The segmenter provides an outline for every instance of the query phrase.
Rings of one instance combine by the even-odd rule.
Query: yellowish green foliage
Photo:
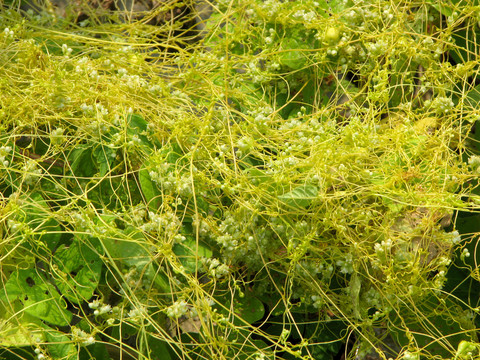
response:
[[[117,357],[127,353],[150,359],[339,359],[342,345],[352,339],[344,351],[347,358],[360,359],[377,352],[379,358],[418,359],[470,359],[477,355],[478,299],[471,299],[479,282],[476,258],[479,156],[476,43],[479,11],[477,2],[301,1],[217,1],[201,38],[172,28],[178,24],[148,25],[148,20],[181,6],[169,1],[146,18],[129,18],[122,14],[106,14],[79,24],[48,12],[19,14],[13,3],[0,14],[0,232],[0,355],[61,359]]]

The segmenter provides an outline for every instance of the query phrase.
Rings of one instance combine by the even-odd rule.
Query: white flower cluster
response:
[[[439,290],[442,289],[446,280],[446,274],[445,270],[440,270],[436,275],[434,279],[433,286],[435,288]]]
[[[139,225],[144,223],[144,219],[147,213],[146,209],[144,204],[140,204],[130,208],[130,212],[132,220],[134,224]]]
[[[196,309],[189,305],[186,301],[182,300],[178,300],[166,309],[166,314],[169,318],[174,319],[179,319],[180,317],[188,315],[190,317],[194,317],[198,315]]]
[[[174,97],[183,99],[188,101],[191,102],[189,95],[180,90],[175,90],[173,91],[172,92],[172,96]]]
[[[260,7],[263,10],[267,12],[267,16],[271,17],[272,16],[276,14],[281,8],[282,4],[283,3],[278,0],[267,0],[261,4]],[[248,15],[252,15],[254,14],[254,10],[250,9],[246,11]]]
[[[85,129],[88,134],[94,138],[98,138],[103,134],[107,132],[109,127],[108,127],[106,122],[102,120],[98,119],[99,120],[93,120],[87,123]]]
[[[4,36],[8,38],[13,38],[14,36],[14,31],[11,30],[7,27],[6,27],[3,32]]]
[[[66,97],[59,95],[52,94],[52,96],[51,96],[55,103],[55,105],[57,109],[61,109],[65,108],[65,106],[71,102],[71,98],[70,97]]]
[[[242,137],[237,143],[237,147],[238,149],[236,153],[236,155],[240,157],[249,153],[250,153],[254,146],[255,140],[251,137]]]
[[[135,308],[131,310],[128,312],[128,316],[132,321],[137,322],[141,321],[143,319],[146,314],[146,309],[142,307],[135,307]]]
[[[212,278],[216,278],[219,279],[229,274],[230,271],[228,266],[226,264],[222,264],[218,259],[214,258],[209,258],[204,261],[205,268],[206,267],[207,268],[207,272]]]
[[[91,221],[87,214],[78,212],[73,213],[69,215],[72,217],[73,223],[75,225],[75,229],[78,231],[82,231],[89,232],[91,227]]]
[[[90,334],[89,334],[82,330],[76,327],[72,327],[72,333],[74,341],[86,346],[91,345],[95,343],[95,338]]]
[[[304,22],[309,23],[313,22],[316,18],[316,14],[314,11],[310,11],[306,12],[306,11],[302,9],[297,11],[292,16],[298,19],[301,18]]]
[[[2,164],[2,165],[6,167],[9,166],[10,162],[7,158],[11,152],[12,151],[12,147],[10,146],[3,146],[1,147],[0,148],[0,161]]]
[[[35,160],[31,159],[26,162],[26,163],[22,168],[23,173],[24,171],[24,180],[25,184],[30,185],[35,181],[39,178],[38,177],[42,175],[43,171],[41,168],[38,168],[38,164]]]
[[[413,353],[409,351],[405,351],[403,354],[403,357],[402,355],[401,360],[419,360],[420,358],[419,354],[417,353]]]
[[[385,55],[385,54],[388,50],[388,43],[382,39],[381,39],[373,43],[368,43],[365,45],[370,55],[376,56],[380,56]]]
[[[181,226],[181,222],[179,218],[172,212],[166,211],[160,214],[155,213],[150,210],[149,215],[150,222],[145,223],[141,226],[141,230],[149,233],[152,232],[160,232],[164,231],[168,238],[173,238],[178,234],[178,230]]]
[[[274,37],[276,33],[274,28],[269,28],[268,33],[269,31],[269,35],[264,38],[265,42],[265,43],[270,44],[273,42],[273,37]],[[280,67],[279,63],[278,65],[278,69]]]
[[[259,65],[259,61],[257,60],[255,61],[251,61],[247,64],[246,69],[246,74],[252,78],[252,82],[255,83],[261,83],[267,81],[268,79],[264,74],[261,69]]]
[[[390,239],[385,240],[387,241],[382,240],[380,244],[378,243],[375,244],[374,249],[375,247],[375,252],[380,253],[382,253],[390,251],[392,247],[392,240]]]
[[[382,26],[385,27],[385,23],[387,23],[394,18],[394,13],[390,5],[387,5],[382,8],[379,8],[375,6],[361,6],[359,1],[355,1],[357,6],[353,9],[349,11],[345,14],[345,20],[347,20],[347,25],[351,26],[355,26],[361,31],[362,31],[368,28],[369,23],[382,23]]]
[[[88,57],[84,56],[79,59],[78,59],[76,63],[75,72],[79,74],[82,74],[86,72],[91,72],[93,69],[90,63],[90,61]]]
[[[251,115],[254,119],[255,123],[265,125],[267,125],[267,121],[269,120],[269,116],[272,114],[273,110],[270,106],[267,105],[263,107],[258,107],[257,109],[248,111],[249,115]]]
[[[102,315],[108,313],[112,311],[112,307],[111,306],[107,304],[103,304],[100,300],[94,300],[88,304],[89,308],[94,309],[94,315],[97,316]]]
[[[64,134],[64,129],[60,127],[55,129],[50,133],[51,144],[58,145],[63,143],[64,139],[63,132]]]
[[[458,231],[456,230],[446,234],[450,239],[451,243],[456,244],[457,244],[461,241],[461,237]]]
[[[317,309],[321,309],[323,307],[324,303],[324,301],[320,296],[316,295],[312,295],[311,298],[311,299],[313,303],[312,305]]]
[[[44,353],[43,354],[41,349],[37,347],[34,351],[37,356],[37,359],[40,360],[45,360],[46,358],[45,354]]]
[[[468,164],[469,164],[473,171],[479,173],[480,171],[480,156],[476,155],[472,155],[468,160]]]
[[[253,355],[255,356],[254,360],[263,360],[267,359],[266,355],[262,352],[258,352]]]
[[[69,54],[70,56],[73,50],[70,47],[69,48],[67,44],[62,44],[62,53],[66,56],[67,56],[68,58]]]
[[[194,228],[198,228],[198,231],[201,236],[208,236],[212,230],[208,222],[197,214],[193,215],[193,220],[192,225]]]
[[[340,268],[340,272],[345,274],[349,274],[353,273],[354,270],[353,265],[353,255],[349,253],[344,256],[344,259],[340,259],[336,261],[336,265]]]
[[[121,79],[125,82],[128,87],[133,89],[134,88],[143,87],[147,85],[147,84],[146,80],[135,74],[133,75],[132,75],[125,74],[121,76]],[[124,69],[123,69],[123,70],[127,71]]]
[[[156,183],[161,188],[163,192],[167,193],[171,193],[175,192],[182,196],[188,197],[192,196],[193,192],[192,181],[190,174],[183,174],[178,177],[175,172],[171,170],[171,165],[167,163],[163,163],[156,167],[156,169],[150,171],[149,175],[152,181]]]
[[[238,240],[234,239],[232,235],[228,234],[223,235],[219,236],[216,239],[217,243],[222,246],[223,250],[228,253],[231,253],[237,248],[238,244]]]
[[[424,103],[426,107],[431,107],[438,115],[447,114],[450,110],[454,108],[455,105],[452,99],[447,97],[437,97],[432,101],[428,100]]]
[[[104,116],[109,114],[108,110],[103,104],[99,103],[95,103],[95,105],[86,105],[84,102],[80,107],[80,108],[84,114],[85,115],[90,116],[95,114],[96,113]]]
[[[8,228],[10,229],[12,233],[14,233],[23,229],[23,228],[28,226],[28,225],[17,221],[12,219],[8,219],[7,224]]]

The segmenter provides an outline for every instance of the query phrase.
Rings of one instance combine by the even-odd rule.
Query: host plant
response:
[[[38,12],[20,12],[18,2],[8,2],[0,16],[0,150],[1,228],[0,356],[6,358],[66,359],[113,358],[164,359],[368,359],[472,359],[478,356],[478,291],[480,279],[476,255],[478,224],[480,151],[478,129],[480,92],[477,86],[480,4],[475,1],[324,1],[215,1],[201,38],[186,25],[193,23],[188,17],[158,26],[148,25],[154,17],[175,11],[186,4],[168,0],[144,16],[127,16],[119,12],[96,13],[85,2],[58,17],[51,5]],[[77,23],[79,7],[90,17]]]

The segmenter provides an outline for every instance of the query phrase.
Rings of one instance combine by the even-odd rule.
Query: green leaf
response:
[[[309,206],[313,200],[317,198],[318,194],[318,188],[312,185],[302,185],[289,192],[278,197],[281,201],[287,204],[288,206],[296,208],[305,208]]]
[[[360,301],[359,301],[361,286],[361,281],[357,273],[355,272],[354,272],[351,277],[349,285],[349,290],[351,298],[352,304],[352,308],[354,316],[358,319],[362,319],[362,317],[360,313]]]
[[[263,318],[265,312],[265,308],[263,303],[258,299],[251,294],[247,293],[241,298],[237,296],[234,300],[234,311],[237,317],[250,324],[252,324],[257,321]]]
[[[198,242],[191,236],[186,236],[186,239],[182,243],[178,243],[173,246],[173,251],[178,257],[180,261],[184,267],[186,271],[191,273],[198,270],[198,263],[200,258],[209,258],[213,255],[210,247],[200,241]]]
[[[102,239],[102,242],[109,254],[112,258],[129,267],[134,266],[141,270],[152,261],[149,251],[145,247],[146,240],[143,234],[132,226],[128,226],[114,238],[110,238],[110,237]]]
[[[20,300],[9,301],[4,297],[6,301],[2,301],[2,295],[0,292],[0,348],[7,347],[34,345],[35,343],[35,337],[44,340],[44,330],[48,326],[41,320],[23,311],[24,305]]]
[[[152,210],[156,210],[160,207],[161,201],[161,194],[156,185],[151,179],[150,174],[149,176],[148,165],[139,170],[138,176],[140,187],[145,198],[148,204],[148,207]]]
[[[232,297],[231,293],[219,299],[222,306],[215,306],[219,312],[231,316],[230,311],[233,308],[235,316],[234,323],[238,325],[245,325],[245,322],[251,324],[263,318],[265,312],[265,308],[263,302],[253,295],[253,292],[246,291],[241,297],[238,292]]]
[[[159,271],[158,272],[159,268],[154,265],[154,263],[150,263],[146,268],[144,272],[144,276],[146,280],[153,281],[158,291],[159,289],[161,293],[170,294],[172,293],[172,286],[171,288],[169,277],[164,274],[163,272]]]
[[[447,17],[452,15],[456,9],[467,6],[477,6],[480,2],[477,0],[446,0],[442,1],[434,0],[430,0],[428,3],[443,15]]]
[[[294,38],[287,38],[283,40],[281,47],[282,50],[279,55],[279,60],[281,64],[290,68],[296,70],[303,68],[306,64],[307,60],[306,52],[301,50],[308,49],[308,46],[298,41]]]
[[[37,358],[35,353],[34,352],[32,347],[21,347],[18,345],[10,347],[6,349],[4,349],[0,348],[0,359],[3,360],[36,360]]]
[[[116,150],[102,145],[97,147],[96,147],[93,153],[93,156],[96,161],[99,171],[100,178],[104,176],[111,171],[111,167],[115,159],[116,154]]]
[[[429,354],[446,358],[451,358],[451,354],[457,349],[461,341],[470,341],[476,338],[475,333],[475,326],[472,320],[466,318],[462,309],[456,304],[448,299],[442,302],[437,298],[432,296],[422,303],[415,303],[415,309],[405,307],[398,309],[398,314],[401,314],[401,318],[397,316],[397,312],[392,312],[392,322],[398,326],[391,327],[392,334],[401,346],[408,346],[411,342],[410,338],[412,335],[418,347],[422,348],[422,352],[426,357],[429,352]],[[419,314],[421,314],[421,319],[428,319],[428,321],[419,321]],[[404,328],[407,327],[409,334]]]
[[[49,354],[53,359],[72,360],[77,359],[77,349],[74,345],[72,341],[68,336],[63,333],[56,331],[46,331],[45,334]]]
[[[236,340],[232,343],[229,355],[231,359],[246,360],[253,360],[257,359],[270,360],[278,359],[269,348],[269,347],[264,341],[260,340],[251,340],[250,338],[251,334],[249,332],[245,332],[245,336]],[[260,358],[258,355],[260,351],[264,356]]]
[[[79,146],[70,152],[68,156],[68,161],[70,164],[70,169],[76,177],[92,177],[96,171],[93,159],[92,150],[91,146]]]
[[[22,302],[24,308],[24,312],[54,325],[64,326],[68,325],[72,319],[72,314],[66,310],[66,304],[55,288],[39,275],[35,269],[20,269],[12,273],[3,290],[0,294],[0,299],[5,298],[11,301],[18,300]]]
[[[47,201],[45,201],[40,193],[36,192],[33,192],[29,194],[24,194],[21,196],[22,206],[15,215],[16,220],[24,223],[28,223],[30,228],[35,230],[34,238],[42,242],[52,251],[58,243],[61,237],[61,229],[58,222],[51,217],[51,213]]]
[[[61,245],[55,254],[54,261],[65,278],[58,279],[56,285],[64,296],[71,301],[78,304],[91,298],[99,282],[103,263],[97,252],[93,250],[86,244],[80,241],[76,241],[69,246]]]
[[[151,149],[155,148],[153,143],[149,140],[147,136],[148,132],[148,122],[141,116],[136,114],[128,115],[127,122],[128,126],[127,130],[127,134],[131,137],[135,135],[141,140],[141,144]]]
[[[465,97],[465,101],[467,105],[474,109],[478,109],[480,102],[480,85],[478,85],[466,93]]]
[[[449,53],[453,60],[458,64],[463,63],[470,61],[476,61],[479,52],[478,49],[478,42],[480,39],[480,32],[469,27],[467,31],[464,28],[457,30],[452,33],[452,37],[454,41],[455,45]],[[444,7],[441,9],[450,9],[445,7]],[[453,11],[451,10],[443,11],[448,12]]]
[[[176,164],[183,156],[183,152],[179,144],[175,143],[173,143],[163,148],[162,147],[161,154],[164,154],[165,157],[167,162],[171,164]],[[178,165],[185,165],[185,161],[184,163]]]
[[[440,13],[445,16],[447,17],[452,15],[453,11],[454,11],[452,6],[448,5],[443,2],[439,2],[436,0],[432,1],[429,1],[430,5]]]
[[[156,358],[164,360],[172,360],[172,358],[169,351],[169,347],[168,343],[153,336],[149,335],[147,339],[148,345],[152,353],[155,354]]]
[[[98,359],[107,360],[112,359],[107,349],[108,344],[105,344],[100,342],[96,342],[95,344],[81,348],[77,360],[87,360]],[[110,347],[113,349],[112,353],[119,357],[114,357],[113,359],[120,359],[120,353],[116,351],[118,347]],[[124,360],[128,359],[132,359],[132,357],[128,357],[122,354]]]

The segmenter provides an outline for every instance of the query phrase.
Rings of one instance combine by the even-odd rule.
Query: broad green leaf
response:
[[[161,200],[160,196],[161,194],[156,185],[151,179],[149,174],[148,167],[144,167],[138,172],[138,177],[141,189],[149,208],[155,211],[160,207]]]
[[[478,85],[466,93],[466,96],[465,101],[467,105],[472,107],[472,108],[476,109],[479,107],[480,101],[480,85]]]
[[[287,204],[288,206],[296,208],[304,208],[308,207],[311,203],[318,195],[318,188],[312,185],[302,185],[289,192],[278,197],[281,201]]]
[[[72,150],[68,157],[68,162],[70,165],[70,169],[75,176],[80,177],[92,177],[96,172],[91,146],[80,146]]]
[[[114,347],[109,344],[105,344],[100,342],[96,342],[95,344],[81,348],[80,352],[77,356],[76,360],[89,360],[96,359],[109,360],[113,358],[114,360],[119,359],[127,360],[128,359],[132,359],[132,357],[126,357],[125,355],[121,358],[117,347]],[[112,356],[111,357],[108,349],[111,349]]]
[[[359,301],[361,286],[361,281],[357,273],[355,272],[354,271],[350,280],[349,286],[349,290],[351,298],[352,304],[352,308],[354,316],[358,319],[362,319],[362,315],[360,313],[360,301]]]
[[[102,242],[108,252],[112,258],[127,266],[134,266],[140,269],[142,269],[151,262],[151,257],[149,252],[145,247],[145,239],[142,233],[133,227],[129,226],[118,235],[118,237],[114,238],[110,237],[102,239]]]
[[[144,272],[144,278],[154,283],[157,290],[158,290],[162,293],[169,294],[173,291],[170,285],[169,279],[163,272],[159,271],[158,266],[156,269],[153,263],[150,263],[146,268]]]
[[[452,6],[448,5],[444,2],[440,2],[436,0],[430,0],[429,2],[431,6],[435,9],[440,13],[445,16],[451,16],[453,12],[454,11]]]
[[[167,162],[171,164],[176,164],[178,161],[182,159],[183,153],[183,152],[179,144],[175,143],[173,143],[168,146],[165,147],[159,152],[165,156]]]
[[[47,282],[44,278],[39,275],[35,269],[20,269],[12,273],[3,290],[0,294],[0,299],[5,298],[11,301],[18,300],[22,302],[24,312],[54,325],[65,326],[69,324],[72,318],[72,314],[66,310],[66,304],[57,291],[54,286]]]
[[[245,172],[251,180],[254,185],[256,185],[267,182],[272,182],[272,177],[268,175],[265,174],[265,172],[257,168],[253,167],[248,167],[250,168],[245,169]]]
[[[251,335],[249,332],[245,332],[244,339],[239,339],[233,343],[230,350],[230,357],[240,360],[256,360],[254,359],[272,360],[277,359],[269,347],[264,341],[260,340],[251,340]],[[264,356],[259,357],[260,352]]]
[[[401,346],[408,346],[411,342],[410,336],[413,335],[415,342],[425,355],[429,354],[437,356],[443,356],[443,358],[451,358],[451,355],[462,341],[470,341],[476,338],[475,333],[475,327],[473,319],[467,319],[464,314],[460,306],[449,300],[441,302],[437,298],[432,297],[427,301],[415,304],[415,311],[405,307],[398,309],[398,314],[401,314],[401,318],[395,317],[391,319],[397,326],[391,328],[392,334]],[[419,314],[422,314],[427,321],[419,321]],[[405,326],[407,326],[410,334],[406,334]],[[396,316],[397,312],[390,314]]]
[[[136,114],[128,115],[127,122],[128,126],[127,130],[127,134],[131,137],[135,135],[140,139],[142,145],[152,149],[154,148],[154,146],[147,136],[148,130],[148,122],[141,116]]]
[[[148,345],[151,351],[158,359],[167,360],[172,360],[172,358],[169,351],[169,347],[168,343],[153,336],[149,335],[147,339]]]
[[[192,236],[187,236],[185,240],[181,243],[175,244],[173,248],[173,252],[177,255],[180,261],[185,268],[187,272],[193,272],[197,271],[198,267],[198,263],[201,258],[209,258],[212,256],[212,252],[209,246],[199,241],[198,243]]]
[[[233,309],[235,316],[234,323],[238,325],[244,326],[245,322],[251,324],[263,318],[265,311],[265,305],[251,292],[245,292],[241,297],[237,292],[232,299],[232,294],[229,294],[224,297],[219,299],[222,306],[215,306],[219,312],[230,315],[230,309]]]
[[[264,304],[260,300],[253,296],[253,294],[245,293],[244,297],[238,297],[234,298],[234,311],[237,317],[243,321],[252,324],[257,321],[263,318],[265,311]]]
[[[37,192],[34,192],[29,194],[25,194],[21,196],[22,207],[18,209],[15,215],[16,220],[24,223],[28,223],[30,229],[34,229],[35,233],[34,237],[38,240],[44,242],[50,251],[51,251],[55,248],[61,237],[61,229],[58,222],[51,217],[51,212],[47,203],[43,198],[41,194]]]
[[[476,6],[480,4],[480,1],[476,0],[446,0],[442,1],[434,0],[429,0],[428,3],[443,15],[447,17],[451,16],[456,10],[466,6]]]
[[[53,359],[72,360],[77,360],[77,347],[73,343],[71,339],[65,334],[61,332],[57,331],[46,331],[45,333],[46,341],[48,342],[47,346],[49,354]]]
[[[98,254],[87,245],[78,241],[76,241],[69,246],[61,245],[55,254],[54,261],[64,278],[57,280],[56,285],[64,296],[71,301],[78,304],[91,298],[99,282],[103,263]]]
[[[296,70],[303,68],[306,64],[307,60],[307,54],[304,50],[308,49],[308,46],[298,41],[294,38],[287,37],[289,38],[284,39],[281,46],[281,50],[279,60],[281,64],[290,68]]]
[[[15,300],[11,301],[7,299],[2,300],[1,292],[0,295],[0,348],[5,347],[23,346],[34,345],[34,339],[37,338],[44,340],[44,329],[48,327],[42,320],[22,311],[25,305],[19,300]]]
[[[467,30],[463,27],[452,32],[452,37],[454,41],[455,45],[449,52],[450,55],[455,62],[459,64],[461,63],[465,63],[469,61],[476,61],[479,53],[478,46],[478,42],[480,39],[480,33],[478,29],[473,29],[469,27]],[[443,9],[448,9],[444,7]]]
[[[6,348],[7,349],[0,348],[0,360],[32,360],[37,359],[36,354],[31,346],[27,346],[23,347],[19,345],[14,346]]]
[[[93,151],[93,156],[98,166],[99,172],[100,177],[104,177],[108,173],[110,172],[113,163],[115,159],[116,154],[116,150],[110,148],[105,146],[99,146]]]

